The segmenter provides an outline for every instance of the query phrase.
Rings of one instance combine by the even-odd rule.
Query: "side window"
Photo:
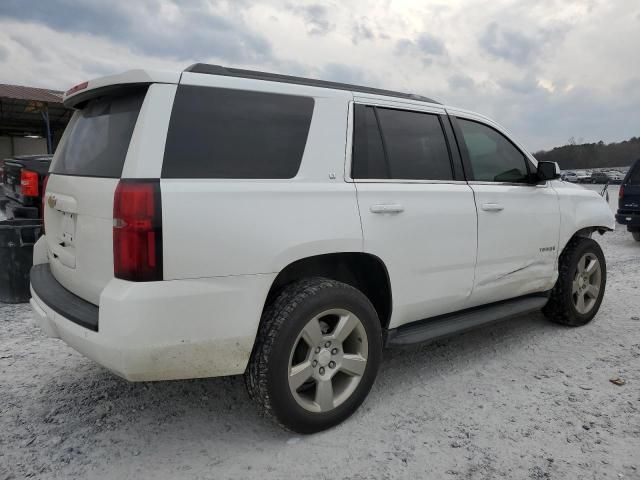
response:
[[[351,177],[355,179],[386,179],[390,178],[388,166],[386,160],[381,136],[374,108],[361,105],[355,105],[354,114],[354,131],[353,160]]]
[[[452,180],[453,176],[448,147],[439,117],[433,114],[356,105],[354,131],[354,150],[352,170],[352,179],[364,178],[408,180]]]
[[[298,172],[304,151],[310,126],[314,104],[314,98],[261,92],[184,85],[178,87],[172,111],[166,143],[162,172],[162,178],[226,178],[285,179],[294,177]]]
[[[640,160],[639,160],[631,167],[632,171],[629,175],[628,183],[632,185],[640,185]]]
[[[473,172],[473,180],[479,181],[521,183],[527,182],[528,172],[524,155],[505,137],[494,129],[480,123],[463,119],[457,119],[461,129]]]

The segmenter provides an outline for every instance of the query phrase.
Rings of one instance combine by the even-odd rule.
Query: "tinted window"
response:
[[[449,154],[443,130],[438,115],[381,108],[366,107],[357,105],[355,112],[353,178],[443,180],[449,180],[453,178]],[[379,130],[378,126],[382,131],[382,140]]]
[[[117,178],[121,176],[132,133],[146,92],[146,89],[127,90],[125,94],[105,96],[88,101],[83,108],[76,112],[68,126],[51,168],[51,173],[71,175]]]
[[[309,130],[314,104],[313,98],[267,93],[205,87],[179,86],[175,99],[167,139],[162,174],[166,178],[260,178],[269,179],[294,177],[299,169]]]
[[[640,160],[637,160],[633,166],[632,164],[631,170],[629,173],[628,184],[636,185],[640,185]]]
[[[479,181],[502,182],[527,182],[528,172],[524,155],[508,140],[494,129],[479,123],[462,119],[458,119],[473,171],[473,179]]]
[[[453,178],[449,154],[443,130],[437,115],[422,113],[378,108],[377,110],[390,168],[390,177],[394,179],[410,179],[449,180]]]
[[[383,179],[390,178],[383,147],[382,139],[373,107],[368,107],[361,105],[356,105],[354,112],[354,128],[353,163],[351,175],[354,179],[362,178],[377,179]]]

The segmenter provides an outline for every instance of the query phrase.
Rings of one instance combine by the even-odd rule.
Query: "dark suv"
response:
[[[619,194],[619,207],[616,216],[617,222],[627,226],[627,230],[631,233],[636,241],[640,241],[640,159],[638,159],[630,168],[621,184]]]
[[[44,183],[53,155],[23,155],[6,159],[4,163],[2,177],[4,191],[7,201],[4,207],[7,217],[12,218],[30,218],[34,219],[41,218],[42,198]]]

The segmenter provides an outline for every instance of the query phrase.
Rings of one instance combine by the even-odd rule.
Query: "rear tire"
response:
[[[310,278],[290,284],[264,310],[254,348],[245,376],[245,383],[250,396],[256,401],[262,413],[278,422],[284,428],[300,433],[313,433],[332,427],[349,417],[362,403],[371,389],[380,365],[382,353],[381,327],[376,311],[367,297],[358,290],[346,284],[326,278]]]
[[[547,304],[543,309],[543,313],[554,322],[570,326],[581,326],[592,320],[599,310],[606,287],[606,265],[604,255],[598,243],[590,238],[574,237],[566,246],[559,259],[559,276]]]
[[[631,232],[634,239],[635,240],[639,242],[640,242],[640,232]]]

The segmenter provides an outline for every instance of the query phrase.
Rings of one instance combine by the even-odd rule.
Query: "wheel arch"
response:
[[[383,261],[378,257],[369,253],[355,252],[337,252],[304,257],[292,262],[280,271],[272,283],[266,298],[265,307],[275,298],[284,287],[300,279],[310,277],[324,277],[345,283],[358,289],[370,300],[378,315],[383,331],[387,329],[390,321],[393,305],[391,284],[387,268]]]
[[[574,238],[592,238],[593,234],[597,232],[601,235],[603,235],[607,232],[613,231],[613,228],[605,225],[593,225],[580,228],[576,231],[563,242],[560,246],[559,251],[559,255],[563,252],[569,244]]]

